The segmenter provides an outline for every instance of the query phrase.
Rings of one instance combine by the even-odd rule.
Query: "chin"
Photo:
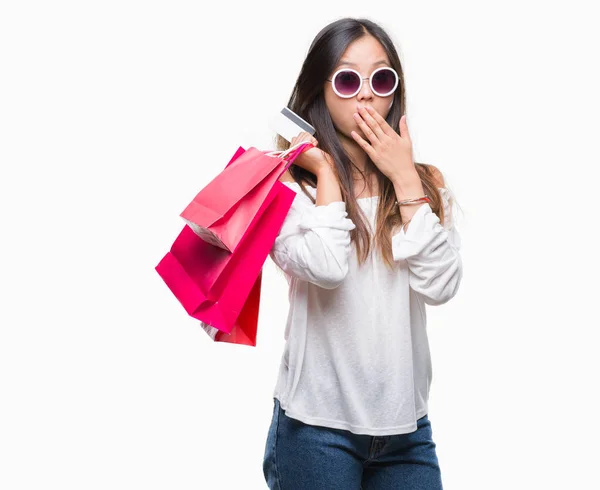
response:
[[[356,130],[358,129],[352,128],[348,129],[342,128],[335,126],[336,134],[337,132],[338,136],[342,136],[348,139],[353,140],[355,139],[351,136],[351,131],[355,131],[360,132]]]
[[[369,141],[367,136],[366,136],[361,128],[357,127],[353,130],[360,136],[367,141]],[[351,134],[350,137],[352,138]]]

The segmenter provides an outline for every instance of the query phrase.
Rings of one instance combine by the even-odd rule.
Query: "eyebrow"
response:
[[[340,61],[337,66],[342,65],[348,65],[357,66],[356,64],[346,60],[340,60]],[[386,64],[387,66],[388,62],[385,60],[380,60],[374,63],[373,62],[373,66],[381,64]]]

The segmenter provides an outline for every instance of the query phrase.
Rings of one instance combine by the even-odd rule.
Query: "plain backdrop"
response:
[[[398,47],[405,75],[408,123],[416,160],[440,167],[458,202],[464,276],[459,292],[448,304],[427,309],[433,371],[429,413],[446,490],[598,489],[598,313],[598,121],[597,28],[590,2],[312,2],[216,2],[122,0],[98,2],[3,2],[0,8],[0,211],[1,215],[0,398],[0,487],[4,489],[266,489],[262,466],[287,313],[287,284],[270,259],[265,263],[257,347],[213,343],[195,320],[188,316],[154,270],[184,224],[179,214],[201,188],[219,173],[239,146],[275,149],[268,119],[286,104],[312,39],[327,24],[343,16],[368,17],[386,28]]]

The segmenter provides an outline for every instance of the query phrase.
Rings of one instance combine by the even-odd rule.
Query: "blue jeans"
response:
[[[375,436],[356,434],[345,430],[309,425],[287,416],[274,397],[274,411],[266,443],[263,465],[263,474],[270,490],[392,490],[442,490],[441,474],[432,434],[431,424],[427,415],[419,419],[417,430],[411,433],[386,436]]]

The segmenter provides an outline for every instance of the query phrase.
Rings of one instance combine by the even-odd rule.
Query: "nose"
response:
[[[358,101],[363,101],[372,99],[374,95],[372,91],[370,86],[369,79],[363,79],[362,87],[356,97]]]

